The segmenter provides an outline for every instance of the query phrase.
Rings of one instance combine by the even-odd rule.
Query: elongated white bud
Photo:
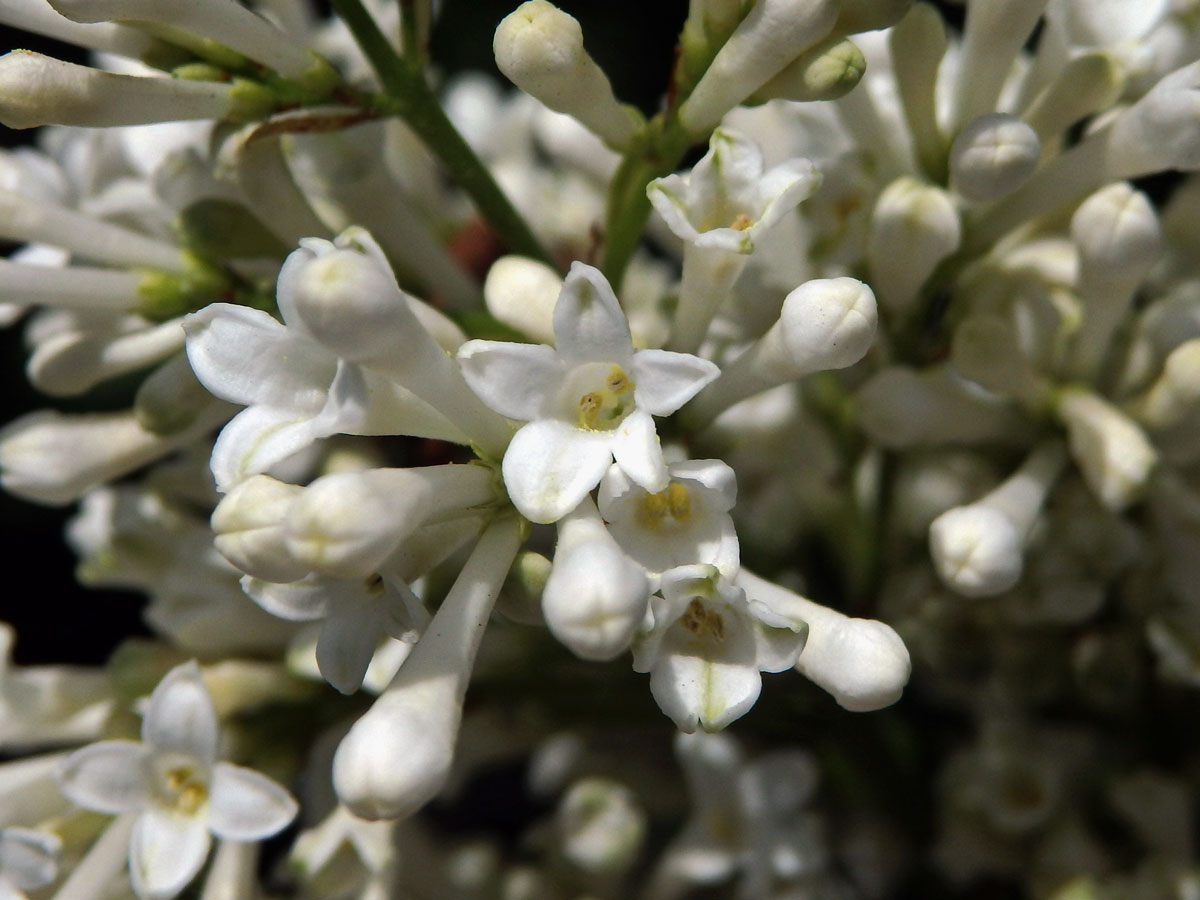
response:
[[[953,142],[949,157],[951,185],[958,194],[968,201],[983,202],[995,200],[1014,191],[1032,175],[1038,164],[1041,154],[1041,146],[1036,132],[1028,124],[1010,115],[994,113],[978,117],[967,125]]]
[[[451,590],[425,632],[386,690],[354,725],[338,747],[333,762],[333,782],[339,798],[356,816],[369,819],[400,818],[413,813],[438,793],[448,779],[461,718],[463,700],[473,663],[489,614],[519,543],[519,526],[512,517],[492,524],[483,534]]]
[[[1076,336],[1072,362],[1076,375],[1091,378],[1102,364],[1113,334],[1126,314],[1142,281],[1159,259],[1163,244],[1158,218],[1148,198],[1126,182],[1118,182],[1102,188],[1082,203],[1071,220],[1071,235],[1079,253],[1078,293],[1084,304],[1082,324]]]
[[[1194,338],[1182,343],[1171,351],[1164,364],[1162,373],[1146,392],[1131,405],[1131,411],[1137,418],[1151,428],[1160,429],[1169,428],[1194,413],[1200,405],[1200,338]]]
[[[877,288],[878,299],[890,312],[902,314],[911,309],[922,286],[940,262],[956,250],[961,240],[961,227],[957,207],[948,193],[942,189],[903,175],[888,185],[880,195],[871,216],[867,247],[867,260],[872,282]]]
[[[327,63],[314,56],[273,25],[233,0],[48,0],[62,16],[75,22],[92,23],[123,20],[153,23],[183,30],[216,41],[290,78],[298,80],[328,78],[333,74]]]
[[[563,283],[562,276],[545,263],[520,256],[505,256],[497,260],[490,268],[483,288],[484,298],[489,312],[503,323],[522,332],[537,342],[554,345],[553,310]]]
[[[929,529],[931,555],[939,576],[946,585],[958,593],[970,597],[994,596],[1016,585],[1023,570],[1025,541],[1037,518],[1047,495],[1063,468],[1066,453],[1058,441],[1035,450],[1017,472],[983,498],[969,505],[952,508],[936,518]]]
[[[903,641],[893,628],[878,620],[854,618],[809,600],[755,575],[743,568],[735,579],[751,601],[760,600],[784,616],[797,617],[808,623],[808,639],[795,665],[796,670],[831,694],[841,707],[854,712],[871,711],[889,706],[899,699],[911,673],[911,660]]]
[[[1056,411],[1068,434],[1070,452],[1093,493],[1110,509],[1118,512],[1138,499],[1158,459],[1156,451],[1140,428],[1123,413],[1096,395],[1078,388],[1068,388],[1060,396]]]
[[[286,519],[291,506],[304,489],[299,486],[279,481],[269,476],[259,474],[250,477],[233,488],[218,504],[211,517],[215,546],[222,555],[241,571],[265,581],[285,583],[300,579],[310,571],[310,566],[296,560],[287,549]]]
[[[935,97],[938,71],[948,45],[945,23],[940,13],[929,3],[917,3],[889,33],[889,43],[897,90],[913,140],[917,160],[927,175],[939,181],[944,180],[946,146],[938,120]]]
[[[245,81],[233,84],[164,77],[140,77],[113,73],[62,61],[30,51],[14,50],[0,58],[0,123],[18,129],[54,124],[93,127],[108,127],[183,120],[240,119],[269,112],[274,101],[267,90]]]
[[[607,77],[584,48],[581,28],[577,20],[545,0],[528,0],[502,20],[495,33],[493,47],[498,67],[512,82],[553,110],[571,115],[619,151],[627,147],[638,126],[638,118],[632,110],[618,103]]]
[[[753,344],[723,370],[720,376],[689,405],[687,415],[695,424],[706,423],[730,405],[769,388],[821,370],[843,368],[854,364],[864,356],[873,342],[877,321],[877,312],[874,294],[866,284],[850,277],[811,280],[789,293],[784,302],[780,318],[763,337]]]
[[[1047,0],[976,0],[969,8],[960,55],[960,70],[956,79],[951,118],[952,132],[979,116],[993,111],[1005,79],[1025,42],[1034,28],[1046,5]]]
[[[858,84],[866,70],[866,61],[861,50],[850,40],[838,37],[828,39],[804,52],[757,90],[750,98],[754,103],[777,99],[806,102],[837,99],[850,91]]]
[[[406,536],[425,523],[467,513],[470,508],[496,501],[493,473],[485,467],[470,465],[445,465],[410,469],[376,469],[328,474],[311,483],[287,510],[287,546],[292,556],[314,570],[341,577],[365,577],[375,573]]]
[[[558,522],[558,537],[552,569],[542,596],[542,610],[547,625],[557,639],[583,659],[611,660],[628,648],[635,631],[644,618],[651,590],[644,570],[623,553],[605,526],[592,500],[587,496],[578,508]]]
[[[55,11],[46,0],[0,0],[0,24],[48,37],[78,46],[136,59],[141,58],[156,46],[156,40],[134,28],[109,23],[93,24],[82,24],[70,21]]]
[[[806,50],[816,44],[830,33],[837,18],[840,4],[833,0],[758,0],[719,51],[679,111],[680,121],[689,132],[696,135],[707,134],[730,109],[742,102]]]
[[[1065,64],[1053,81],[1043,89],[1021,116],[1036,132],[1043,145],[1057,139],[1071,126],[1088,116],[1110,108],[1118,99],[1124,86],[1124,70],[1115,55],[1107,52],[1095,51],[1075,57]]]

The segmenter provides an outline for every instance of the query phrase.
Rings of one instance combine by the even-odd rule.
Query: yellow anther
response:
[[[204,780],[199,777],[195,768],[188,765],[180,765],[167,770],[164,774],[166,793],[164,800],[167,806],[186,815],[194,815],[208,800],[208,788]]]
[[[615,394],[622,394],[633,390],[634,384],[620,367],[614,365],[606,379],[605,385],[608,390]]]
[[[600,389],[583,394],[579,400],[579,427],[590,430],[610,430],[618,425],[633,408],[631,393],[634,389],[634,384],[619,366],[613,366]]]
[[[754,223],[750,216],[745,213],[739,213],[730,225],[731,228],[738,231],[743,231],[749,228]]]
[[[202,808],[208,799],[208,792],[206,786],[197,782],[193,782],[185,787],[180,793],[175,807],[181,812],[187,815],[193,815]]]
[[[643,496],[637,509],[637,521],[640,526],[653,530],[657,530],[667,527],[683,525],[690,520],[691,510],[690,494],[685,486],[678,482],[671,482],[665,491]]]

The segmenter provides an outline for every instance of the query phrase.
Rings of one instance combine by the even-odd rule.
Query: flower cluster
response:
[[[431,0],[334,0],[330,19],[305,0],[0,0],[0,22],[91,51],[87,65],[17,49],[0,58],[0,124],[40,130],[36,146],[0,154],[0,236],[18,246],[0,265],[0,319],[24,323],[31,383],[87,409],[97,386],[132,385],[118,410],[28,413],[0,430],[0,484],[22,499],[77,509],[66,533],[87,584],[143,591],[152,638],[123,643],[102,670],[11,662],[12,630],[0,630],[0,897],[250,898],[261,892],[306,898],[782,898],[939,896],[997,882],[1045,900],[1190,897],[1200,884],[1188,783],[1196,757],[1158,718],[1193,719],[1200,676],[1200,269],[1196,264],[1200,155],[1200,16],[1192,1],[968,0],[962,20],[914,0],[691,0],[657,109],[622,104],[573,16],[546,0],[523,2],[495,28],[494,60],[515,94],[476,74],[441,79],[429,38],[454,15]],[[512,795],[503,828],[448,827],[489,777]]]

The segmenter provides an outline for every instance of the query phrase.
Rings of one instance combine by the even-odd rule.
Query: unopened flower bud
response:
[[[0,58],[0,124],[19,129],[55,124],[90,127],[109,127],[170,121],[239,118],[266,114],[272,105],[266,95],[253,97],[240,85],[219,82],[123,75],[70,63],[27,50],[14,50]]]
[[[218,504],[211,517],[215,546],[220,553],[240,570],[256,578],[271,582],[286,583],[300,579],[310,571],[309,566],[296,560],[287,549],[285,524],[288,512],[304,488],[260,474],[250,477],[233,488]]]
[[[894,313],[903,313],[911,309],[921,288],[940,262],[956,250],[961,240],[961,226],[957,208],[949,194],[940,188],[903,175],[887,186],[879,196],[871,217],[867,248],[867,258],[872,284],[876,285],[879,302]]]
[[[808,639],[795,664],[796,670],[830,693],[841,707],[854,712],[871,711],[889,706],[899,699],[911,673],[911,660],[903,641],[893,628],[878,620],[855,618],[816,603],[752,574],[743,568],[736,579],[751,600],[762,600],[781,613],[796,616],[808,623]]]
[[[1172,350],[1165,361],[1161,375],[1141,398],[1134,402],[1132,409],[1137,418],[1151,428],[1159,429],[1168,428],[1179,423],[1185,417],[1195,412],[1200,403],[1200,338],[1194,338],[1184,342]]]
[[[1144,433],[1132,420],[1100,397],[1082,389],[1071,388],[1064,391],[1058,401],[1056,411],[1068,434],[1070,451],[1092,492],[1110,509],[1118,511],[1133,503],[1140,495],[1158,459],[1156,452]]]
[[[952,187],[966,200],[976,202],[992,201],[1011,193],[1023,184],[1035,171],[1041,155],[1041,145],[1037,134],[1028,124],[1010,115],[995,113],[978,117],[966,126],[952,144],[949,161]]]
[[[758,0],[719,51],[679,111],[680,121],[691,134],[700,135],[708,133],[728,111],[747,98],[801,54],[829,34],[837,18],[840,4],[834,0]]]
[[[634,633],[644,618],[651,590],[644,569],[622,552],[602,521],[589,496],[578,508],[558,522],[559,536],[552,569],[542,596],[542,609],[547,625],[554,636],[582,659],[611,660],[628,648]]]
[[[573,116],[617,150],[627,147],[639,123],[635,112],[617,102],[607,77],[584,48],[581,28],[577,20],[545,0],[528,0],[505,18],[496,29],[493,45],[497,66],[512,82],[553,110]]]
[[[804,52],[751,95],[751,102],[765,102],[772,99],[782,99],[800,102],[834,100],[849,92],[859,83],[866,69],[866,61],[860,49],[847,38],[835,37],[826,40]]]
[[[563,278],[546,263],[520,256],[505,256],[497,260],[490,268],[483,289],[485,301],[489,312],[503,323],[520,331],[538,343],[554,345],[553,310],[563,284]]]

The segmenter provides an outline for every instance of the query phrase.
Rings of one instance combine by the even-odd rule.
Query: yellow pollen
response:
[[[754,223],[750,216],[744,213],[740,213],[733,221],[730,227],[735,230],[739,231],[743,231],[749,228]]]
[[[685,486],[678,482],[671,482],[665,491],[644,495],[636,512],[638,524],[651,530],[659,530],[666,527],[685,525],[690,519],[691,511],[690,494]]]
[[[605,379],[603,386],[599,389],[582,395],[579,400],[578,427],[596,431],[613,429],[632,411],[634,383],[619,366],[614,365]]]
[[[693,598],[685,611],[677,621],[682,627],[697,637],[707,637],[722,642],[724,638],[724,623],[723,618],[719,612],[707,608],[699,598]]]
[[[168,794],[167,799],[169,806],[175,810],[186,815],[193,815],[208,802],[208,789],[204,781],[197,777],[194,768],[185,765],[176,767],[167,771],[164,778]]]

